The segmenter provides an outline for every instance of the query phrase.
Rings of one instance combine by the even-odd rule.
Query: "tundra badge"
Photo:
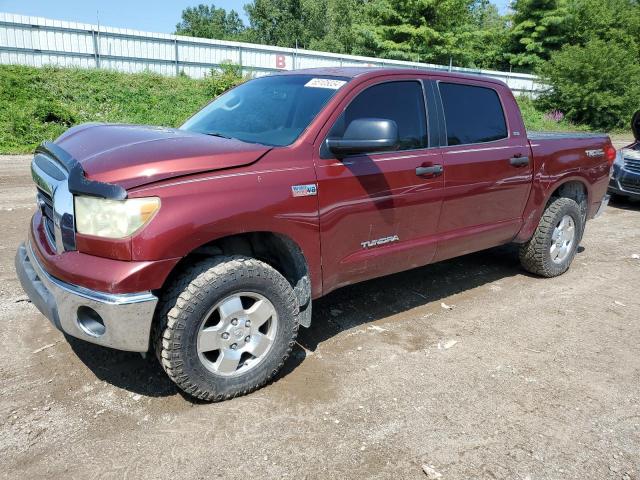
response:
[[[366,249],[382,245],[393,242],[399,241],[398,235],[390,236],[374,240],[365,241],[361,243],[362,248]]]
[[[594,149],[592,150],[585,150],[587,156],[592,158],[595,157],[600,157],[604,156],[604,150],[602,149]]]
[[[317,184],[308,184],[306,185],[295,185],[291,187],[292,191],[293,197],[308,196],[313,196],[317,195]]]

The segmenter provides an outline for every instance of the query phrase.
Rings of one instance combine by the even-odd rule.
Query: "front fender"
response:
[[[189,177],[142,188],[130,193],[130,197],[143,196],[157,196],[161,198],[161,207],[155,218],[138,234],[133,237],[131,247],[133,260],[185,257],[200,246],[222,238],[249,232],[270,232],[288,237],[299,246],[308,262],[312,285],[321,286],[319,222],[317,196],[293,196],[291,186],[316,183],[314,167],[259,168],[259,164],[250,169],[241,169]]]

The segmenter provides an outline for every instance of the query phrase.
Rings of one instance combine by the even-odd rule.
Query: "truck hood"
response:
[[[162,180],[197,173],[237,167],[255,162],[271,149],[270,147],[175,129],[136,125],[108,124],[84,124],[70,129],[57,139],[55,143],[74,157],[81,165],[87,178],[92,180],[117,184],[127,189]]]

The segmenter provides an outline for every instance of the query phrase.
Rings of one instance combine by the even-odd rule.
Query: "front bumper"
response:
[[[626,197],[634,199],[640,199],[640,187],[636,190],[631,190],[626,186],[621,185],[618,181],[612,179],[609,184],[607,191],[610,194]]]
[[[640,199],[640,173],[638,172],[628,170],[622,166],[614,165],[608,188],[608,193],[632,198],[636,199]]]
[[[29,243],[20,245],[16,254],[15,261],[16,272],[23,288],[35,306],[60,330],[72,336],[96,344],[121,350],[143,352],[148,351],[151,326],[158,298],[150,292],[119,294],[105,293],[70,284],[53,277],[42,268]]]

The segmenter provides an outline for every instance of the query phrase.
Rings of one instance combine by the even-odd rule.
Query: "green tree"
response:
[[[304,47],[315,33],[305,27],[309,16],[303,4],[303,0],[255,0],[244,7],[249,18],[252,40],[263,44],[287,47]]]
[[[355,25],[356,37],[354,52],[360,54],[415,61],[447,63],[451,57],[456,63],[465,57],[466,43],[463,34],[472,20],[471,8],[475,0],[371,0],[365,3],[360,19]]]
[[[569,0],[568,9],[570,24],[569,43],[584,45],[591,40],[596,39],[628,46],[640,56],[640,3],[636,0]]]
[[[550,88],[537,103],[542,108],[564,110],[571,121],[585,123],[594,128],[607,129],[626,126],[632,113],[640,106],[640,88],[635,80],[640,73],[640,3],[636,0],[566,0],[567,20],[564,24],[567,46],[550,54],[550,60],[541,64],[538,70]]]
[[[640,83],[632,79],[640,79],[640,67],[636,52],[619,43],[595,39],[587,42],[584,46],[578,45],[566,46],[559,51],[552,54],[551,59],[540,67],[541,75],[550,88],[538,101],[538,105],[547,110],[558,109],[564,112],[569,120],[579,123],[585,123],[596,129],[608,129],[627,126],[632,114],[640,105]]]
[[[226,40],[237,40],[241,38],[246,27],[239,15],[234,9],[228,12],[222,8],[216,8],[213,4],[209,6],[201,4],[195,7],[189,7],[183,10],[181,22],[176,25],[176,34],[195,37]]]
[[[316,8],[313,14],[316,36],[310,41],[309,48],[313,50],[325,51],[337,53],[352,53],[356,42],[356,34],[354,30],[354,24],[359,17],[364,4],[364,0],[328,0],[325,5],[324,2],[316,2]]]
[[[471,6],[471,17],[467,23],[459,27],[457,43],[462,47],[455,58],[458,66],[487,69],[508,69],[508,64],[505,53],[507,46],[508,37],[507,18],[500,14],[496,5],[487,0],[476,0]]]
[[[549,59],[552,52],[559,50],[566,43],[569,24],[569,16],[567,6],[567,0],[515,0],[512,4],[513,14],[511,19],[512,25],[510,33],[509,53],[508,57],[511,65],[527,70],[533,70],[544,61]]]

